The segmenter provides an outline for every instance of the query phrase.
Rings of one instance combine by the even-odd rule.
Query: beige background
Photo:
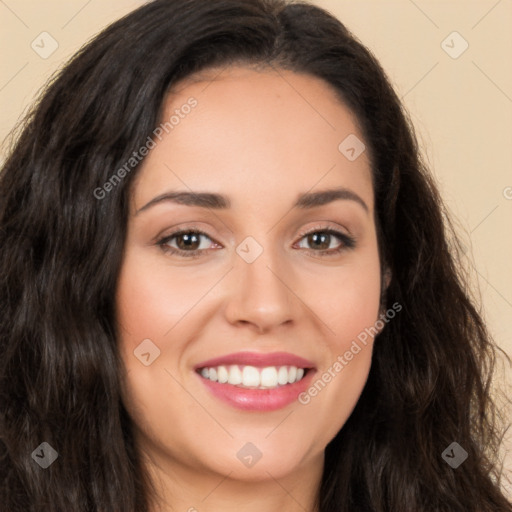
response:
[[[357,37],[372,50],[386,70],[412,116],[426,157],[436,175],[448,207],[458,219],[476,289],[480,290],[486,318],[498,344],[512,355],[512,68],[512,0],[393,0],[315,0],[316,4],[326,8],[338,16]],[[2,59],[0,78],[0,141],[5,138],[49,76],[85,42],[106,25],[145,2],[132,0],[47,0],[43,2],[26,0],[0,0],[0,15]],[[512,395],[510,367],[502,367],[500,384]],[[508,435],[506,473],[512,475],[512,435]],[[52,46],[59,45],[50,56],[43,54],[52,50]],[[506,372],[508,384],[502,379]],[[7,149],[4,144],[2,158]]]

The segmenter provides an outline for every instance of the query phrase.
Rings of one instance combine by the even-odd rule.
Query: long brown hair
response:
[[[133,439],[131,421],[122,404],[119,380],[121,361],[116,347],[115,294],[126,232],[128,196],[136,167],[101,200],[94,194],[148,137],[159,121],[165,94],[175,82],[202,69],[238,63],[250,63],[308,73],[326,81],[358,118],[371,158],[376,204],[376,220],[383,265],[391,269],[392,278],[382,303],[403,305],[403,311],[377,336],[369,379],[349,420],[326,448],[326,460],[319,498],[320,512],[444,512],[512,512],[512,506],[500,491],[497,453],[500,444],[498,415],[489,390],[497,351],[470,296],[453,245],[455,238],[435,185],[421,158],[413,129],[383,70],[369,51],[334,17],[312,5],[275,0],[154,0],[110,26],[79,51],[48,86],[24,124],[23,129],[0,174],[0,503],[7,512],[148,512],[151,494],[150,482],[143,471]],[[43,470],[30,455],[44,440],[59,453],[58,462]],[[454,442],[464,449],[468,458],[455,470],[441,455]]]

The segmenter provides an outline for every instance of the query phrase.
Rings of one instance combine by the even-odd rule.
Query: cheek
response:
[[[351,259],[347,264],[336,269],[331,269],[313,277],[304,278],[304,285],[308,287],[307,302],[322,321],[331,334],[328,338],[330,346],[340,350],[346,346],[347,341],[355,337],[366,328],[373,325],[378,318],[380,306],[381,285],[380,264],[375,251],[367,251]]]
[[[325,430],[318,440],[319,446],[333,438],[349,417],[358,400],[366,382],[371,366],[373,343],[374,338],[383,326],[379,320],[381,279],[379,262],[373,250],[339,271],[334,280],[332,273],[316,279],[316,285],[309,295],[308,302],[324,326],[325,356],[310,386],[299,398],[299,403],[309,411],[309,422]]]
[[[136,251],[130,251],[123,265],[119,281],[117,295],[117,317],[124,343],[136,344],[147,338],[161,339],[181,321],[207,289],[211,279],[206,276],[204,280],[196,277],[195,272],[193,277],[184,269],[178,270],[155,264],[149,259]]]
[[[186,396],[167,371],[175,374],[172,362],[178,360],[185,344],[179,341],[187,337],[173,336],[172,343],[164,343],[165,335],[179,322],[176,332],[187,322],[180,322],[197,299],[199,291],[194,289],[194,280],[184,272],[176,272],[155,263],[136,248],[127,252],[121,271],[117,291],[117,320],[119,328],[119,350],[124,363],[125,375],[123,383],[123,402],[131,417],[135,419],[138,430],[153,440],[172,443],[171,435],[174,431],[165,427],[174,423],[184,406],[192,405],[184,400]],[[148,352],[150,360],[147,366],[136,356]],[[146,343],[144,351],[140,350],[142,343]],[[165,434],[167,428],[169,435]]]

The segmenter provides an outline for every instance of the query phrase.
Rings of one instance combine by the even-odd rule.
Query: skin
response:
[[[282,70],[233,67],[196,76],[181,83],[165,101],[165,120],[192,95],[199,104],[149,152],[134,183],[125,253],[117,293],[120,350],[126,368],[124,402],[135,424],[138,446],[163,501],[152,510],[247,511],[314,511],[327,444],[343,426],[357,402],[370,370],[372,340],[306,405],[297,402],[273,412],[240,411],[212,396],[192,367],[210,358],[240,351],[289,352],[313,361],[319,376],[348,350],[358,335],[378,320],[381,277],[374,216],[374,200],[368,151],[350,162],[337,148],[350,133],[364,140],[354,117],[324,81],[311,76]],[[231,207],[222,211],[164,201],[137,212],[155,197],[173,190],[222,193],[230,198]],[[179,228],[199,229],[209,234],[193,247],[203,250],[198,258],[166,253],[156,241]],[[354,199],[337,200],[308,210],[291,207],[300,193],[345,186],[365,202],[368,212]],[[328,228],[355,237],[356,246],[322,258],[321,252],[344,244],[334,236],[319,248],[303,234]],[[148,337],[160,349],[160,356],[147,367],[133,354],[137,346]],[[264,251],[253,263],[247,263],[235,250],[250,235]],[[235,455],[249,441],[261,451],[263,457],[249,469]],[[180,237],[168,242],[172,247],[186,250]]]

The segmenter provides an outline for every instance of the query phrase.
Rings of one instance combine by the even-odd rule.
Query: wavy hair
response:
[[[499,457],[500,435],[499,414],[489,392],[497,350],[484,324],[457,255],[456,238],[435,185],[422,159],[410,121],[377,59],[332,15],[313,5],[276,0],[153,0],[111,25],[82,48],[48,84],[24,122],[0,174],[0,501],[7,512],[149,512],[153,491],[134,443],[132,423],[121,401],[121,361],[117,348],[115,293],[124,248],[130,188],[138,168],[134,169],[100,201],[93,194],[147,139],[159,122],[166,94],[176,82],[198,71],[240,63],[307,73],[326,81],[357,117],[371,156],[379,246],[384,268],[391,269],[391,282],[383,297],[383,304],[400,303],[404,308],[376,339],[369,379],[350,418],[328,446],[318,504],[320,512],[512,512],[512,506],[500,489]],[[43,471],[30,455],[44,440],[59,452],[59,461]],[[455,470],[440,457],[444,449],[456,440],[468,454],[468,459]]]

